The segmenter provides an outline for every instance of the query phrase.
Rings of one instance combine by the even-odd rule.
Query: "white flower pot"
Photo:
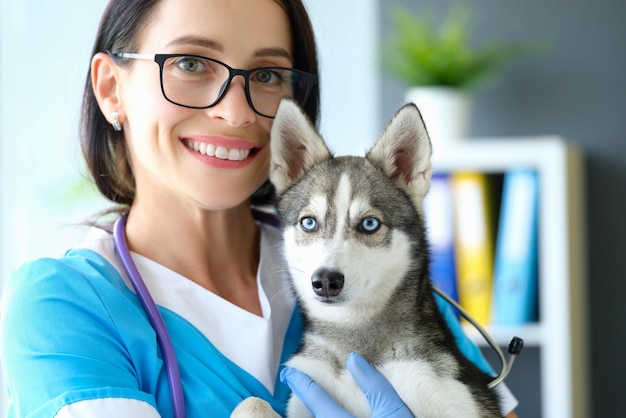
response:
[[[414,102],[419,109],[429,134],[433,148],[434,153],[439,149],[444,150],[454,146],[454,144],[467,138],[469,131],[469,126],[471,99],[466,92],[452,88],[440,87],[413,87],[407,90],[405,97],[406,102]]]

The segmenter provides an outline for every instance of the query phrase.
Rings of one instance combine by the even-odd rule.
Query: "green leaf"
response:
[[[398,6],[391,7],[388,11],[394,30],[382,45],[381,56],[383,69],[411,86],[430,85],[445,86],[466,89],[474,88],[494,78],[508,64],[519,58],[539,53],[543,50],[538,43],[520,42],[494,43],[472,48],[470,44],[470,24],[471,10],[466,3],[456,2],[451,7],[444,21],[438,27],[431,14],[425,13],[419,17]]]

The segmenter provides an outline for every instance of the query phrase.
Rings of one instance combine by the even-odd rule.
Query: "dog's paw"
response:
[[[280,414],[279,416],[266,401],[260,398],[252,397],[243,400],[233,411],[230,418],[280,418]]]

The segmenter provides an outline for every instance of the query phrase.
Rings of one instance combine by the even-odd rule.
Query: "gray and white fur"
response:
[[[427,131],[417,108],[409,103],[399,109],[366,157],[334,157],[306,115],[295,102],[285,98],[281,103],[271,131],[271,157],[270,178],[278,194],[278,214],[283,226],[285,262],[290,276],[290,284],[301,308],[305,327],[302,347],[287,364],[306,373],[352,414],[358,417],[372,416],[367,400],[346,369],[346,361],[350,352],[358,352],[386,377],[415,416],[424,418],[501,417],[495,393],[487,387],[491,379],[461,354],[435,302],[429,276],[429,248],[425,233],[423,200],[429,188],[431,175],[431,146]],[[310,413],[293,395],[287,409],[288,417],[311,417]],[[243,401],[241,409],[258,407],[252,402]],[[254,412],[255,416],[275,416],[268,414]]]

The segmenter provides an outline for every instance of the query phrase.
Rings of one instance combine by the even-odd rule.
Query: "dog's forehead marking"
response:
[[[350,179],[347,173],[342,173],[339,179],[336,190],[334,203],[335,207],[336,221],[336,231],[343,231],[347,229],[349,225],[346,223],[349,222],[350,210],[353,203],[352,196],[352,189]]]

